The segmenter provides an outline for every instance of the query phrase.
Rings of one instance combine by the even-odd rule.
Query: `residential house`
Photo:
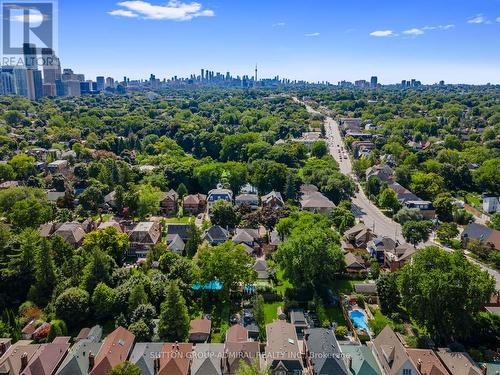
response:
[[[408,208],[416,208],[420,210],[420,212],[425,219],[430,220],[434,219],[436,215],[435,209],[432,203],[433,202],[421,200],[409,200],[404,202],[404,205]]]
[[[53,233],[53,234],[61,237],[68,243],[76,247],[80,246],[86,233],[84,229],[82,224],[75,222],[66,222],[59,226]]]
[[[205,211],[207,203],[207,196],[203,194],[198,193],[193,195],[188,195],[183,198],[183,213],[186,215],[196,215]]]
[[[483,375],[483,371],[479,368],[468,354],[464,352],[453,352],[447,348],[440,348],[436,353],[439,358],[446,368],[451,375]]]
[[[394,176],[394,171],[389,165],[385,164],[379,164],[368,168],[367,169],[365,173],[366,177],[366,181],[368,181],[371,177],[375,177],[379,179],[380,181],[384,182],[388,182],[393,180]]]
[[[229,240],[230,236],[229,232],[225,229],[218,225],[206,229],[202,235],[202,239],[206,241],[212,245],[216,245],[221,244]]]
[[[249,337],[248,330],[240,324],[236,324],[231,326],[231,327],[227,329],[225,338],[225,342],[245,342],[249,340]]]
[[[340,121],[340,129],[344,135],[348,132],[346,131],[355,132],[359,132],[361,131],[362,119],[360,118],[341,118]]]
[[[257,194],[251,194],[246,193],[236,196],[235,201],[235,205],[238,206],[249,206],[252,210],[257,210],[259,206],[259,199]]]
[[[189,341],[195,343],[203,343],[208,341],[210,337],[211,331],[211,320],[202,318],[203,319],[195,319],[191,320],[190,325],[189,337]]]
[[[208,194],[207,202],[208,212],[210,212],[212,208],[216,201],[220,200],[224,200],[230,203],[232,203],[233,199],[233,194],[231,190],[222,188],[217,188],[209,191]]]
[[[393,190],[396,194],[399,201],[404,204],[405,202],[410,201],[420,201],[420,198],[410,191],[398,183],[394,182],[390,184],[389,183],[388,187]]]
[[[483,211],[490,214],[495,213],[500,211],[500,197],[496,196],[492,196],[487,194],[483,194],[482,197],[482,203]]]
[[[37,353],[38,353],[41,346],[40,344],[30,344],[32,340],[20,340],[10,346],[4,354],[0,359],[0,374],[5,375],[19,375],[27,366],[32,357]]]
[[[384,254],[384,264],[391,272],[395,272],[399,269],[410,260],[416,253],[416,249],[412,246],[408,244],[403,244],[397,246],[394,250],[390,251],[386,251]]]
[[[382,375],[380,368],[371,350],[368,346],[348,345],[340,345],[341,351],[346,359],[347,363],[347,367],[351,375]]]
[[[167,234],[167,239],[177,235],[185,242],[189,241],[190,235],[189,233],[190,229],[190,224],[185,224],[173,223],[167,225],[166,236]]]
[[[274,270],[269,268],[267,264],[266,260],[261,259],[257,259],[253,267],[254,270],[257,274],[257,280],[260,281],[268,281],[270,277],[274,276]]]
[[[398,245],[392,238],[383,236],[385,237],[378,237],[374,239],[367,244],[367,250],[369,254],[373,257],[380,263],[384,263],[385,255],[386,252],[393,252]]]
[[[345,363],[337,340],[331,329],[319,328],[314,328],[306,330],[303,343],[304,345],[304,352],[308,353],[306,361],[306,366],[309,370],[309,373],[313,375],[349,375],[348,370]]]
[[[385,327],[373,341],[372,349],[383,369],[386,375],[418,375],[419,373],[415,365],[406,351],[403,345],[390,326],[386,325]]]
[[[95,326],[91,328],[84,328],[78,336],[74,345],[70,348],[68,353],[64,360],[59,367],[55,375],[85,375],[89,372],[90,363],[98,352],[101,346],[102,327],[98,326]]]
[[[132,348],[135,337],[131,332],[122,327],[118,327],[105,338],[100,349],[95,358],[90,357],[89,368],[89,375],[105,375],[115,367],[121,363],[126,361]]]
[[[408,354],[417,368],[419,374],[424,375],[450,375],[450,374],[445,367],[433,350],[427,349],[419,349],[407,348],[406,350]]]
[[[209,344],[197,344],[194,348],[194,353],[192,362],[191,367],[191,375],[222,375],[222,367],[224,352],[224,344],[216,344],[213,343]]]
[[[267,337],[265,353],[265,366],[269,369],[269,375],[298,375],[303,373],[304,369],[301,352],[299,346],[295,326],[283,320],[277,320],[266,325],[266,337]]]
[[[222,365],[222,373],[225,375],[235,375],[243,359],[248,364],[256,363],[259,359],[260,343],[249,339],[249,331],[241,325],[237,324],[232,326],[226,331],[226,335],[224,351],[224,357]]]
[[[145,257],[149,249],[150,249],[161,240],[161,227],[159,222],[153,221],[147,222],[141,222],[137,223],[133,229],[129,233],[130,248],[129,253],[130,256],[134,256],[138,258]]]
[[[167,247],[173,252],[178,254],[179,255],[183,255],[185,247],[186,244],[178,234],[174,234],[174,235],[167,236]]]
[[[141,343],[136,343],[131,353],[129,361],[137,366],[141,371],[141,375],[158,375],[158,368],[154,368],[156,364],[158,367],[158,360],[161,360],[161,356],[163,352],[164,343],[159,342],[145,342]]]
[[[259,366],[260,343],[257,341],[242,340],[236,341],[228,341],[227,338],[224,347],[224,355],[222,361],[222,375],[236,375],[242,361],[244,361],[248,364],[256,364],[258,368]]]
[[[280,192],[276,192],[274,190],[267,194],[262,196],[261,199],[262,207],[267,208],[272,208],[274,209],[282,207],[285,205],[284,201]]]
[[[493,249],[500,250],[500,231],[490,228],[480,224],[474,223],[469,223],[464,230],[461,235],[463,247],[467,247],[467,243],[470,239],[477,240],[481,241],[487,244]]]
[[[57,337],[50,343],[41,345],[39,349],[32,357],[25,368],[21,373],[21,375],[53,375],[67,353],[70,346],[70,337]]]
[[[176,214],[178,210],[178,202],[179,196],[175,190],[171,189],[171,190],[165,193],[160,199],[160,213],[167,216],[172,216]]]
[[[123,231],[122,226],[116,221],[112,219],[109,219],[111,220],[101,222],[98,226],[97,229],[99,230],[103,230],[109,227],[112,227],[116,229],[118,233],[122,233]]]
[[[334,203],[320,192],[311,192],[302,195],[300,202],[301,209],[310,211],[314,213],[318,213],[327,215],[330,214],[335,207]]]
[[[260,235],[258,229],[248,228],[237,228],[233,237],[232,240],[235,244],[245,244],[254,250],[258,250],[260,247],[259,243]]]
[[[344,232],[344,236],[348,242],[352,244],[354,247],[359,248],[366,247],[367,245],[375,236],[370,228],[369,228],[363,223],[359,223]]]
[[[358,256],[350,252],[349,252],[345,254],[344,259],[346,265],[345,269],[347,273],[354,274],[364,273],[367,272],[367,271],[364,260],[361,256]]]
[[[69,163],[68,160],[55,160],[47,165],[48,171],[52,174],[59,173],[63,173],[67,171],[69,167]]]
[[[293,324],[296,330],[297,336],[300,339],[302,339],[305,330],[309,328],[309,325],[307,321],[303,310],[301,309],[294,309],[289,312],[290,319],[290,323]]]
[[[191,367],[193,346],[191,343],[165,343],[162,348],[160,357],[156,360],[157,366],[156,365],[157,373],[154,375],[189,375]]]

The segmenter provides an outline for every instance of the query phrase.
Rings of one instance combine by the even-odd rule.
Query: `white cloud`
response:
[[[190,20],[196,17],[210,17],[215,15],[214,10],[203,9],[202,5],[196,2],[184,3],[178,0],[172,0],[167,3],[167,5],[154,5],[148,2],[140,0],[131,0],[117,3],[117,5],[125,8],[112,11],[108,13],[115,16],[134,17],[140,17],[145,19],[160,20],[166,20],[185,21]]]
[[[422,27],[422,30],[450,30],[454,28],[456,26],[453,24],[449,24],[447,25],[427,26]]]
[[[129,10],[118,9],[109,12],[107,13],[113,16],[118,16],[134,18],[132,17],[138,17],[138,14],[134,13],[133,12]]]
[[[424,31],[421,29],[415,28],[411,28],[413,29],[410,29],[403,31],[403,34],[415,36],[418,36],[424,34]]]
[[[10,19],[15,22],[29,23],[32,25],[36,24],[40,24],[42,23],[44,19],[44,15],[40,12],[36,10],[30,8],[29,12],[26,18],[23,14],[13,15]]]
[[[370,33],[369,35],[376,37],[388,37],[395,36],[394,32],[391,30],[378,30]]]
[[[488,23],[488,20],[481,14],[479,14],[467,20],[467,23],[472,24],[481,24]]]
[[[279,22],[272,25],[274,27],[282,27],[286,26],[286,23],[284,22]]]
[[[497,20],[495,21],[500,23],[500,17],[497,17],[496,19]]]
[[[308,33],[304,34],[304,36],[309,37],[316,37],[320,35],[320,33],[319,32],[315,32],[313,33]]]

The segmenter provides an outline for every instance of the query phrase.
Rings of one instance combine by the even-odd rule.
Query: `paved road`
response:
[[[359,184],[357,182],[358,191],[352,200],[353,208],[353,212],[358,219],[366,224],[375,233],[379,236],[386,236],[394,239],[402,243],[406,243],[401,234],[401,226],[383,214],[368,198]],[[327,140],[331,154],[339,164],[340,170],[343,173],[354,177],[352,171],[352,164],[347,149],[341,136],[338,123],[330,117],[325,117],[325,128]],[[311,113],[319,114],[319,112],[315,110],[310,106],[306,105],[307,110]]]
[[[373,232],[379,236],[386,236],[395,239],[401,243],[406,243],[401,234],[401,226],[383,214],[368,198],[358,183],[358,191],[352,200],[353,208],[353,212],[357,218],[373,230]],[[340,131],[338,123],[330,117],[325,117],[325,129],[330,152],[339,164],[340,170],[344,174],[353,176],[352,169],[352,165]],[[500,272],[466,255],[470,262],[478,265],[484,270],[488,272],[496,281],[496,289],[500,291]],[[298,99],[292,98],[297,102],[304,104],[308,112],[317,114],[320,113],[305,103],[301,102]],[[422,244],[418,247],[424,247],[432,245],[437,246],[442,246],[431,239],[425,243]],[[451,249],[443,248],[448,251],[455,251]]]

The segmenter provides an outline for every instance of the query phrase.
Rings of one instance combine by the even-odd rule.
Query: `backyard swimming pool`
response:
[[[354,325],[357,329],[364,330],[369,333],[369,329],[366,316],[364,312],[360,310],[353,310],[349,312],[349,315]]]

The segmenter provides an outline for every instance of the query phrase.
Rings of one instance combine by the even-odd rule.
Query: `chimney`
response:
[[[89,366],[89,373],[92,370],[95,364],[95,358],[93,353],[91,352],[90,351],[88,357],[89,363],[88,368]]]
[[[28,361],[28,354],[25,352],[24,352],[21,357],[21,367],[20,372],[21,372],[27,367]]]
[[[6,349],[6,345],[3,341],[1,344],[0,342],[0,357],[5,353]]]
[[[482,374],[485,375],[487,374],[487,368],[485,364],[484,363],[481,367]]]
[[[418,359],[417,364],[417,369],[419,373],[421,373],[422,361],[421,359]]]
[[[349,371],[350,369],[352,373],[352,357],[353,356],[349,355],[348,359],[348,363]]]

